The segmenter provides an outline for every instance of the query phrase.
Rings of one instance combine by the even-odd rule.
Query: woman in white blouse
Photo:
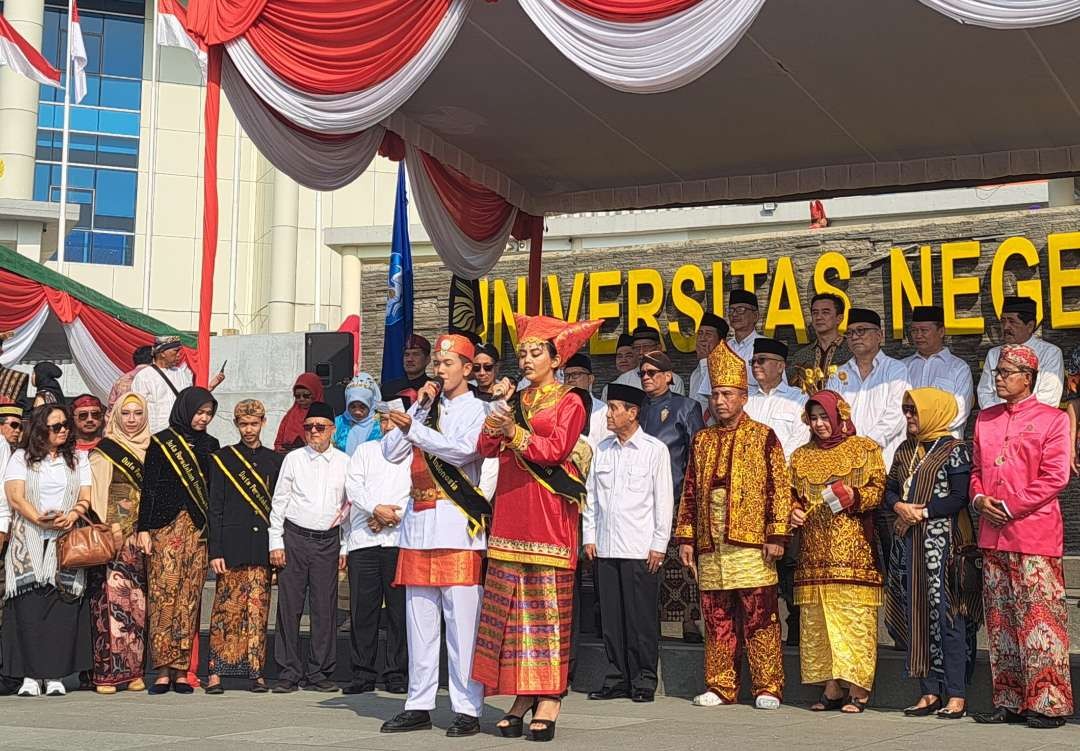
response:
[[[10,539],[5,559],[6,587],[2,633],[2,659],[6,675],[25,676],[19,696],[39,696],[43,691],[50,696],[65,695],[62,677],[91,668],[90,616],[87,599],[82,596],[85,588],[85,569],[59,569],[56,545],[57,536],[73,527],[80,512],[85,513],[90,507],[91,475],[86,455],[75,451],[75,436],[68,408],[54,404],[34,409],[21,448],[12,455],[4,475],[4,490],[12,511]]]

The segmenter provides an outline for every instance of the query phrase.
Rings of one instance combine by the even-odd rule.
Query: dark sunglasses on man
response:
[[[487,372],[495,370],[495,363],[489,363],[487,364],[483,363],[474,363],[474,367],[476,371],[483,372]]]
[[[74,414],[75,419],[82,421],[92,419],[102,419],[102,411],[94,409],[96,410],[84,410],[76,411]]]
[[[305,423],[303,426],[304,431],[307,432],[322,433],[328,430],[332,426],[324,424],[311,424]]]

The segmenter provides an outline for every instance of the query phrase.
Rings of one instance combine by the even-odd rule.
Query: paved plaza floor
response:
[[[74,693],[64,698],[0,698],[0,750],[107,751],[222,749],[244,751],[309,751],[313,748],[425,751],[521,748],[525,740],[496,737],[494,725],[510,702],[505,697],[492,700],[485,709],[482,735],[464,739],[447,739],[443,732],[453,718],[444,692],[440,692],[439,709],[432,715],[437,729],[388,736],[378,732],[381,722],[401,709],[402,698],[385,694],[350,696],[300,692],[290,695],[254,695],[244,691],[230,691],[222,696],[206,696],[200,691],[193,696],[132,694],[98,697],[89,693]],[[696,709],[685,699],[658,697],[654,704],[641,705],[622,700],[604,702],[588,701],[583,694],[570,694],[559,721],[556,740],[547,747],[596,751],[677,750],[789,751],[793,749],[893,749],[965,751],[1074,751],[1080,747],[1080,723],[1074,720],[1062,729],[1041,731],[1012,726],[979,726],[969,720],[945,721],[934,718],[905,718],[900,712],[869,710],[861,716],[810,713],[805,707],[787,706],[771,713],[744,706]]]

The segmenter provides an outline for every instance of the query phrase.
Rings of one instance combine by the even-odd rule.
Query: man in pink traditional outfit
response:
[[[1005,345],[993,374],[997,395],[1005,401],[980,411],[975,427],[971,481],[972,507],[981,514],[979,544],[984,553],[984,603],[993,681],[993,712],[973,715],[979,723],[1024,723],[1033,728],[1058,728],[1073,712],[1063,561],[1063,521],[1058,497],[1069,481],[1071,457],[1069,418],[1060,410],[1042,403],[1032,394],[1038,373],[1038,357],[1031,348],[1021,345]]]

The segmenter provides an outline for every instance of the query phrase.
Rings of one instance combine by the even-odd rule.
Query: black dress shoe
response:
[[[249,690],[251,693],[262,694],[269,692],[269,688],[264,679],[252,679]]]
[[[194,693],[194,688],[189,683],[177,681],[172,684],[172,689],[174,693],[185,695],[192,694]]]
[[[1066,717],[1050,716],[1034,712],[1029,712],[1025,714],[1027,727],[1035,729],[1051,729],[1061,727],[1065,722]]]
[[[631,694],[626,688],[605,687],[600,690],[591,692],[586,697],[591,700],[607,700],[631,698]]]
[[[170,683],[166,682],[167,683],[152,683],[147,688],[147,693],[150,695],[162,695],[167,694],[170,690]]]
[[[375,690],[375,682],[353,682],[346,686],[342,691],[344,694],[351,695],[367,693],[371,692]]]
[[[948,710],[947,708],[943,708],[936,713],[936,715],[939,719],[956,720],[964,718],[967,714],[966,708],[955,711]]]
[[[222,695],[226,692],[220,682],[212,685],[207,685],[204,689],[204,693],[208,695]]]
[[[314,691],[324,693],[334,693],[340,690],[336,683],[328,679],[323,679],[316,682],[309,682],[304,686],[304,690],[309,691]]]
[[[446,737],[465,737],[475,735],[480,732],[480,724],[478,718],[462,713],[458,713],[453,722],[446,732]]]
[[[976,723],[983,724],[1019,724],[1026,723],[1027,719],[1022,715],[1003,707],[996,707],[992,712],[986,713],[972,713],[972,718]]]
[[[654,692],[641,689],[637,689],[632,692],[631,698],[634,703],[649,703],[654,701]]]
[[[272,692],[276,694],[287,694],[295,692],[298,690],[297,684],[286,680],[280,680],[272,687]]]
[[[904,715],[910,717],[923,717],[928,716],[940,710],[942,706],[940,698],[937,698],[931,703],[921,707],[915,706],[908,707],[903,710]]]
[[[406,710],[383,723],[380,729],[380,733],[395,733],[431,729],[432,725],[429,712],[421,710]]]
[[[403,681],[394,681],[385,683],[385,689],[387,693],[402,695],[407,694],[408,690],[407,683]]]

